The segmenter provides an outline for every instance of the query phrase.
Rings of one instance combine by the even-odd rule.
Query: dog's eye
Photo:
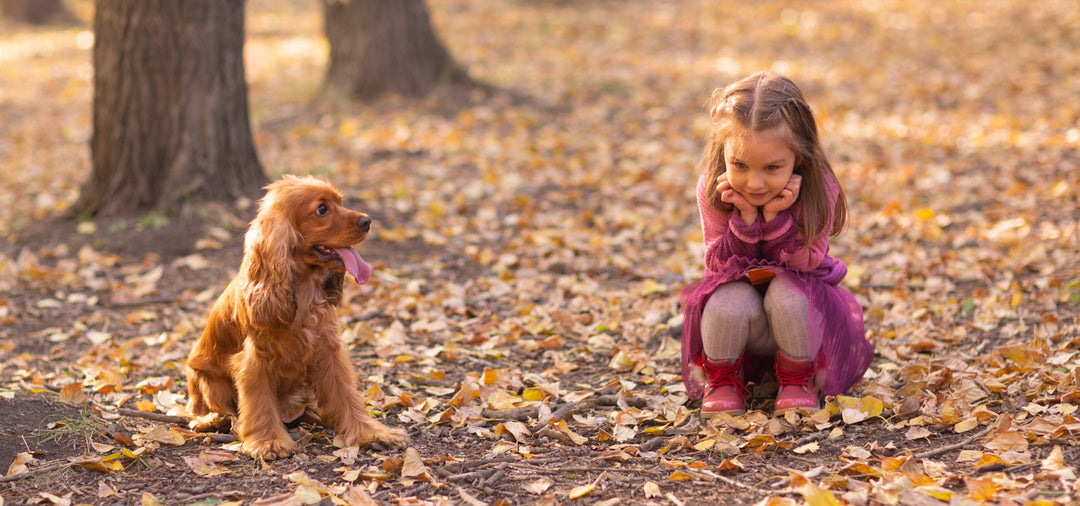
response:
[[[317,207],[316,211],[316,215],[321,216],[326,216],[329,212],[330,211],[329,207],[325,204],[321,204]]]

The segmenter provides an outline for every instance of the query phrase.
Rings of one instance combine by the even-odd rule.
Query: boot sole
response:
[[[785,415],[789,412],[794,412],[799,410],[816,411],[821,409],[820,405],[816,406],[799,406],[786,408],[782,409],[774,410],[774,416],[781,416]]]
[[[732,416],[741,416],[746,414],[746,410],[736,410],[734,411],[702,411],[700,415],[704,418],[711,418],[722,413],[725,413]]]

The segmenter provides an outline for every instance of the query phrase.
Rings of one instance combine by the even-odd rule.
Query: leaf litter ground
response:
[[[378,233],[360,249],[377,272],[369,285],[350,287],[340,318],[373,413],[411,432],[411,451],[337,449],[325,428],[304,423],[292,428],[303,449],[296,457],[263,464],[237,454],[226,436],[193,435],[163,416],[175,416],[185,400],[182,363],[213,299],[239,264],[240,236],[253,211],[251,202],[83,224],[58,220],[88,171],[90,45],[83,29],[4,29],[0,54],[20,69],[0,75],[0,145],[4,246],[0,262],[0,465],[0,494],[7,503],[215,503],[222,502],[543,503],[936,503],[1000,501],[1068,503],[1076,492],[1078,366],[1078,169],[1080,62],[1077,47],[1078,8],[1069,2],[975,5],[968,2],[823,4],[805,10],[769,1],[753,7],[684,1],[633,9],[614,2],[442,2],[432,14],[456,57],[501,91],[489,95],[451,90],[417,102],[390,98],[376,104],[311,104],[325,56],[317,12],[297,1],[249,1],[247,63],[256,144],[269,173],[315,173],[343,187],[352,205],[374,215]],[[847,285],[862,302],[877,356],[863,383],[819,412],[774,419],[767,403],[768,383],[750,415],[702,422],[681,390],[678,373],[678,290],[700,274],[701,245],[692,191],[704,128],[701,105],[711,89],[762,67],[790,74],[808,94],[853,207],[851,225],[831,251],[850,265]]]

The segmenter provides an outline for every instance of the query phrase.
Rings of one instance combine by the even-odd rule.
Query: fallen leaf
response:
[[[404,460],[401,469],[401,475],[404,477],[417,477],[427,472],[426,466],[423,462],[418,452],[415,448],[409,447],[404,451]]]
[[[696,477],[683,471],[679,469],[675,469],[668,477],[668,481],[676,481],[695,480]]]
[[[791,472],[791,488],[801,495],[809,506],[840,506],[840,501],[831,492],[820,487],[810,482],[803,474],[796,472]]]
[[[923,427],[911,427],[905,434],[905,438],[908,440],[922,439],[932,437],[934,433],[927,429]]]
[[[529,482],[524,485],[525,490],[535,495],[538,495],[542,494],[549,489],[554,482],[546,478],[540,478]]]
[[[589,494],[594,490],[597,484],[605,477],[606,473],[601,473],[594,481],[586,485],[575,487],[568,493],[569,499],[577,499]]]
[[[36,464],[37,460],[28,452],[21,452],[16,454],[16,457],[7,470],[6,476],[12,476],[28,472],[30,464]]]
[[[990,501],[994,499],[997,492],[997,488],[994,480],[989,478],[983,479],[968,477],[964,477],[964,483],[968,491],[968,496],[973,500],[979,503]]]
[[[173,429],[166,427],[155,427],[150,432],[141,435],[141,439],[176,446],[181,446],[185,444],[186,440],[180,433]]]

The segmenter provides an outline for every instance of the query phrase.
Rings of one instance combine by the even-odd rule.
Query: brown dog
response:
[[[342,206],[342,194],[332,186],[315,178],[286,176],[268,186],[257,215],[245,235],[244,256],[240,270],[214,304],[202,336],[195,342],[188,360],[189,411],[192,429],[199,431],[220,430],[232,422],[244,453],[267,460],[287,456],[296,450],[282,421],[299,416],[291,409],[312,398],[324,422],[333,427],[346,445],[363,445],[376,441],[394,448],[408,444],[406,432],[388,427],[369,416],[357,387],[357,377],[339,336],[336,308],[341,300],[346,270],[361,284],[369,280],[371,269],[350,246],[363,241],[370,229],[370,217]]]

